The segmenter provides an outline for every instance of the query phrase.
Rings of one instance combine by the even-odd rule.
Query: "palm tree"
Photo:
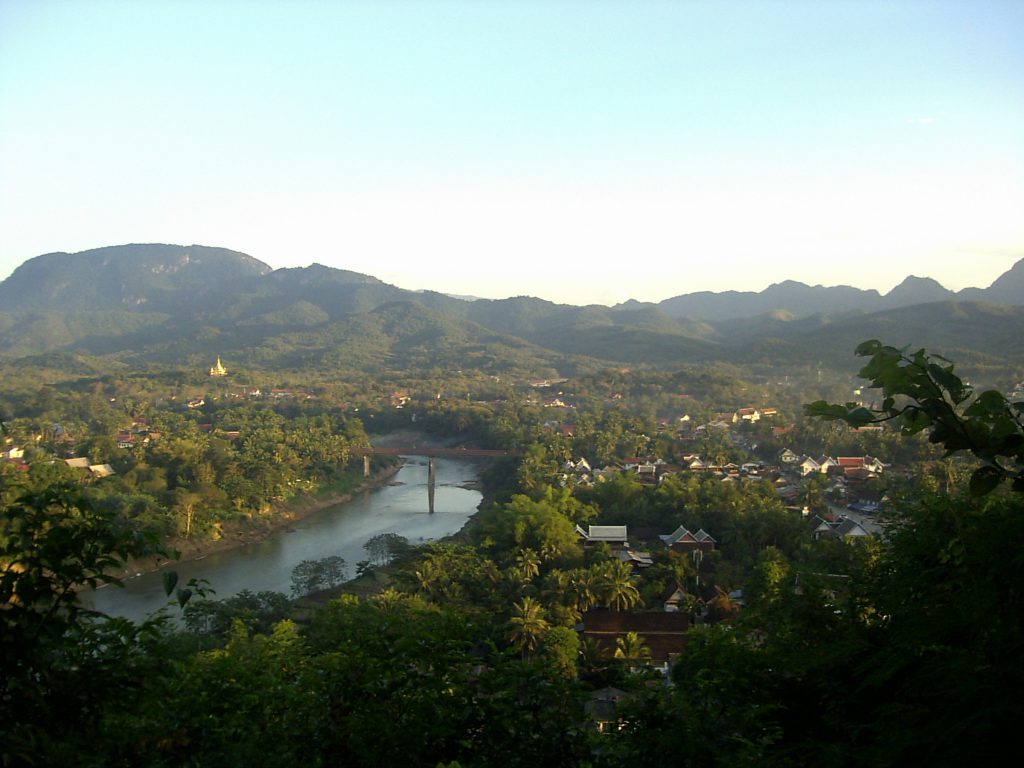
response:
[[[575,570],[573,574],[571,586],[575,601],[576,608],[582,613],[594,607],[598,603],[597,586],[597,578],[592,570]]]
[[[645,640],[636,632],[630,631],[616,639],[616,649],[614,653],[614,657],[629,662],[637,662],[651,659],[651,651]]]
[[[739,611],[739,607],[725,591],[720,587],[716,587],[716,596],[710,601],[709,608],[709,612],[711,620],[716,622],[721,621],[727,621],[734,617]]]
[[[570,574],[565,571],[555,569],[547,573],[542,581],[541,590],[541,594],[548,605],[561,602],[567,602],[570,589]]]
[[[539,645],[540,637],[549,627],[549,623],[544,617],[543,607],[534,599],[527,596],[517,603],[513,604],[513,614],[509,621],[510,628],[509,633],[509,641],[520,648],[525,656],[533,653]]]
[[[391,612],[399,606],[405,598],[403,594],[392,587],[388,587],[371,599],[383,613]]]
[[[578,660],[579,666],[582,672],[591,674],[604,671],[607,667],[608,656],[604,647],[595,638],[584,638],[581,643]]]
[[[623,561],[612,560],[604,568],[598,586],[598,591],[604,604],[616,610],[626,610],[640,603],[640,594],[632,579],[632,567]]]
[[[528,582],[539,575],[539,570],[541,561],[536,551],[528,548],[524,548],[516,555],[516,567],[523,580]]]

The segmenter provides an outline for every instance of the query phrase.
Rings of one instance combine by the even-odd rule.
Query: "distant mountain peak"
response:
[[[913,276],[909,276],[884,296],[883,306],[888,308],[950,300],[955,295],[932,278]]]
[[[288,267],[275,270],[271,273],[275,279],[284,279],[293,280],[300,283],[307,283],[323,281],[329,281],[339,283],[383,284],[378,278],[368,275],[347,270],[335,268],[315,262],[308,266],[302,267]]]
[[[236,287],[245,280],[259,278],[272,271],[269,266],[246,254],[223,248],[196,245],[144,244],[128,244],[93,249],[76,253],[59,252],[41,255],[23,263],[0,286],[0,306],[4,309],[52,309],[56,311],[129,309],[143,306],[152,309],[180,307],[183,298],[190,302],[212,295],[216,291]]]

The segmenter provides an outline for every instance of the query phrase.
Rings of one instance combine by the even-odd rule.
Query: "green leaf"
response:
[[[1007,407],[1008,404],[1006,399],[1000,392],[993,390],[988,390],[981,393],[978,397],[964,413],[971,416],[994,415],[1001,415],[1008,416]]]
[[[987,465],[979,468],[972,473],[969,484],[970,493],[975,496],[983,496],[991,492],[999,485],[1003,478],[1003,474],[997,468]]]
[[[820,418],[831,421],[842,420],[854,426],[861,426],[873,422],[876,414],[868,409],[849,403],[845,405],[831,404],[826,401],[822,400],[804,405],[805,414],[811,417]]]
[[[180,607],[183,608],[188,603],[192,596],[194,592],[190,589],[186,588],[178,590],[177,595],[177,599]]]
[[[845,421],[852,426],[857,427],[863,426],[872,423],[876,414],[864,407],[857,407],[850,411],[846,414]]]
[[[162,574],[162,578],[165,595],[170,596],[173,592],[178,582],[178,575],[176,571],[166,571]]]
[[[856,347],[855,354],[858,356],[872,356],[884,346],[877,340],[869,340],[863,342]]]
[[[934,380],[944,389],[948,392],[950,397],[954,403],[961,403],[966,397],[967,389],[961,379],[952,373],[952,366],[947,367],[943,367],[933,363],[928,364],[928,370]]]

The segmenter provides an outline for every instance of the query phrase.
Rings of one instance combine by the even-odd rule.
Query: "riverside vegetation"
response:
[[[850,386],[807,370],[780,383],[725,365],[679,370],[587,373],[551,386],[526,386],[475,373],[408,373],[354,384],[282,382],[277,400],[174,372],[74,377],[42,360],[12,369],[3,417],[9,445],[26,451],[22,461],[0,465],[0,603],[0,724],[4,765],[621,766],[970,765],[1002,757],[1020,716],[1024,519],[1021,515],[1022,406],[989,389],[976,395],[943,360],[874,343],[860,348],[877,405],[841,404]],[[370,542],[359,573],[375,587],[297,611],[284,595],[248,594],[218,602],[205,585],[167,584],[171,606],[139,625],[93,614],[78,605],[76,588],[114,581],[124,562],[266,525],[291,497],[356,482],[350,452],[374,432],[412,426],[427,432],[518,452],[484,472],[485,502],[471,525],[454,540],[412,548],[399,539]],[[682,471],[651,487],[624,471],[592,485],[576,485],[565,463],[583,457],[595,468],[641,456],[673,461],[697,452],[717,465],[770,462],[788,446],[800,452],[881,455],[904,470],[875,483],[891,498],[884,535],[855,544],[812,538],[800,513],[785,507],[772,483]],[[656,611],[672,589],[684,591],[694,623],[667,679],[647,667],[643,637],[626,635],[613,653],[573,631],[586,611]],[[582,549],[576,525],[621,524],[668,533],[680,525],[712,532],[719,544],[701,560],[651,548],[652,566],[636,572],[600,547]],[[776,420],[699,431],[724,410],[771,402]],[[601,733],[586,705],[594,692],[610,686],[624,694],[608,729]],[[310,563],[295,573],[295,594],[334,583],[341,563]],[[812,480],[798,488],[799,504],[825,513],[829,489]],[[95,479],[59,460],[69,451],[115,472]],[[185,630],[168,620],[173,611],[185,611]],[[858,429],[879,419],[889,425],[880,431]],[[743,607],[729,596],[742,587]]]

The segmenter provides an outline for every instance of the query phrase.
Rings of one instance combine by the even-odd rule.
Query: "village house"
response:
[[[755,423],[761,419],[761,413],[758,409],[750,407],[738,409],[733,415],[732,419],[733,423],[738,423],[742,422]]]
[[[576,531],[583,540],[584,547],[600,544],[607,544],[614,549],[628,546],[627,525],[589,525],[587,531],[577,524]]]
[[[0,453],[0,459],[11,461],[16,461],[22,459],[24,456],[24,449],[11,445],[9,446],[5,446]]]
[[[862,487],[855,489],[856,495],[851,503],[846,506],[849,510],[865,514],[876,514],[881,511],[887,498],[882,491],[875,490],[871,490]]]
[[[683,468],[677,464],[672,464],[664,463],[657,466],[657,477],[659,485],[664,482],[667,478],[672,476],[681,472]]]
[[[689,626],[689,616],[683,612],[627,612],[598,609],[588,611],[583,615],[580,627],[582,640],[594,639],[611,657],[614,653],[619,639],[632,631],[640,636],[650,651],[650,659],[644,665],[666,674],[675,660],[684,650]]]
[[[684,467],[692,471],[706,471],[710,465],[705,462],[698,456],[691,457],[687,457],[684,460]]]
[[[840,466],[836,459],[825,455],[822,455],[817,461],[819,465],[819,472],[826,474],[831,473],[833,469],[837,469]]]
[[[624,467],[631,470],[638,471],[642,467],[653,467],[664,463],[664,460],[653,456],[647,456],[643,457],[636,457],[628,458],[623,461]]]
[[[850,470],[866,470],[877,475],[882,473],[886,467],[884,463],[873,457],[866,455],[857,457],[838,457],[836,460],[837,466],[841,467],[844,473]]]
[[[812,536],[815,541],[825,538],[835,538],[848,542],[859,540],[873,535],[862,524],[850,518],[844,517],[834,520],[829,520],[816,514],[810,521]]]
[[[702,612],[705,602],[699,595],[692,594],[678,584],[667,589],[662,597],[663,611],[671,613],[682,611],[689,612]]]
[[[881,424],[868,424],[859,427],[851,428],[851,431],[855,433],[882,432],[886,428]]]
[[[584,457],[576,461],[571,460],[567,460],[563,466],[563,471],[566,482],[571,475],[577,485],[589,485],[592,481],[592,469]]]
[[[591,694],[590,698],[584,706],[584,711],[593,722],[594,726],[599,733],[606,733],[620,730],[624,724],[620,720],[617,713],[618,704],[632,695],[621,689],[613,687],[605,687]]]
[[[727,430],[731,427],[734,422],[735,417],[735,413],[719,413],[712,420],[705,425],[707,428]]]
[[[640,458],[625,459],[625,469],[636,474],[639,481],[646,484],[653,485],[658,483],[658,466],[664,462],[660,459]]]
[[[308,392],[300,390],[292,390],[276,388],[272,388],[269,393],[269,397],[276,400],[287,399],[313,399],[313,395]]]
[[[796,464],[800,461],[801,457],[797,454],[788,448],[787,448],[779,453],[779,461],[785,464]]]
[[[821,465],[815,460],[808,456],[804,456],[796,466],[801,475],[805,477],[812,474],[821,472]]]
[[[585,458],[582,457],[575,462],[571,460],[566,462],[566,468],[571,471],[577,474],[589,474],[592,470],[590,465]]]
[[[650,567],[654,564],[653,559],[649,552],[634,550],[630,548],[625,548],[617,551],[616,556],[620,561],[628,563],[634,568],[634,571]]]
[[[676,530],[669,534],[658,536],[668,548],[678,552],[691,552],[697,550],[705,552],[715,550],[716,540],[701,528],[695,533],[691,533],[685,526],[680,525]]]
[[[595,483],[602,482],[620,473],[621,469],[613,465],[606,465],[603,467],[595,467],[591,472],[591,477]]]

